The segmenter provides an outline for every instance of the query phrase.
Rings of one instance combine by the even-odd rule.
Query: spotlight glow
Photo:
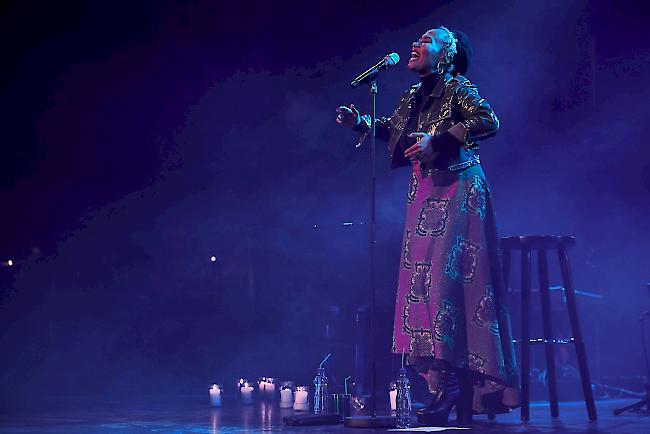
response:
[[[13,266],[13,262],[10,258],[7,262],[8,267],[9,266]]]
[[[216,262],[217,259],[216,256],[211,256],[210,259],[211,262]]]

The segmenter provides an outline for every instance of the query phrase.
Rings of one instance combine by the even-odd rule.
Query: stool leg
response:
[[[509,290],[508,284],[509,286],[510,269],[511,263],[511,252],[509,248],[504,248],[502,255],[502,261],[504,284],[504,292]]]
[[[548,342],[544,345],[546,360],[550,407],[552,417],[559,417],[557,388],[555,371],[554,350],[553,344],[549,343],[553,338],[551,317],[549,277],[546,249],[539,249],[537,252],[538,266],[538,272],[541,302],[543,332],[544,338]]]
[[[530,380],[530,344],[529,321],[530,308],[531,266],[531,253],[529,248],[523,247],[521,255],[522,282],[521,303],[521,348],[521,372],[522,398],[521,415],[520,417],[522,421],[528,421],[530,416],[529,400],[530,396],[529,388]]]
[[[560,246],[558,253],[560,266],[570,320],[578,362],[582,385],[588,416],[590,420],[596,420],[597,418],[593,395],[591,387],[591,382],[587,362],[585,349],[578,317],[575,295],[571,277],[568,255],[564,246]]]

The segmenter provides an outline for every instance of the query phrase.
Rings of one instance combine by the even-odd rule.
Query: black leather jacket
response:
[[[463,145],[461,142],[457,148],[443,151],[431,163],[421,163],[421,170],[445,170],[456,171],[480,163],[478,152],[478,141],[494,135],[499,127],[499,121],[487,101],[480,96],[475,85],[462,75],[451,76],[447,73],[435,86],[425,102],[418,119],[418,131],[433,135],[447,130],[457,123],[462,123],[467,132]],[[387,141],[392,168],[407,164],[398,162],[394,155],[396,145],[411,114],[415,94],[422,84],[418,82],[405,92],[392,116],[377,118],[376,123],[376,132],[377,138]],[[370,128],[370,115],[364,115],[361,122],[353,129],[367,135]]]

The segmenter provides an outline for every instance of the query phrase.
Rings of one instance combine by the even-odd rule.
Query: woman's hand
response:
[[[360,121],[360,114],[354,105],[351,103],[349,107],[344,106],[340,106],[336,111],[337,115],[336,120],[337,124],[346,126],[352,128],[357,125]]]
[[[412,161],[430,161],[436,156],[433,147],[433,136],[425,133],[415,132],[408,135],[408,137],[418,138],[416,143],[405,151],[405,157]]]

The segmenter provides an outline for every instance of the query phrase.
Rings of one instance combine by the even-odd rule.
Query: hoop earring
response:
[[[444,75],[444,72],[445,74],[447,68],[447,64],[441,63],[439,60],[436,66],[436,69],[439,75]]]

